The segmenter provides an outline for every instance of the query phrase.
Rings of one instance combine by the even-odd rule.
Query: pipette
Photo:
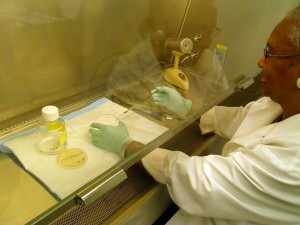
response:
[[[149,96],[143,100],[135,104],[128,109],[123,112],[123,116],[125,114],[134,108],[140,105],[141,102],[145,102],[146,101],[153,96],[151,95],[157,91],[156,89],[152,94],[149,95],[151,96]]]
[[[112,96],[112,100],[117,103],[122,105],[126,105],[131,108],[129,108],[122,112],[119,116],[115,116],[118,120],[128,112],[134,108],[138,111],[146,114],[158,120],[160,120],[164,118],[169,120],[172,119],[177,119],[181,120],[185,118],[179,115],[175,115],[174,113],[170,112],[165,112],[155,108],[149,105],[143,104],[143,101],[147,101],[151,96],[152,98],[152,94],[149,96],[142,101],[140,101],[136,103],[127,102],[114,95]],[[152,92],[154,93],[158,90],[156,90]]]

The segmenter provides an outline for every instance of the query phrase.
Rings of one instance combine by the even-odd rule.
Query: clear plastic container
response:
[[[100,116],[93,122],[96,123],[100,123],[106,125],[114,126],[118,126],[119,124],[119,118],[116,116],[112,114],[105,114]]]
[[[36,141],[35,145],[38,150],[43,154],[51,155],[59,153],[67,147],[67,134],[65,125],[65,121],[59,116],[59,109],[55,106],[46,106],[42,108],[42,119],[37,125],[37,134]]]

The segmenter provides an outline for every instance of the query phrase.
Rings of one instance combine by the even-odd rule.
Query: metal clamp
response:
[[[116,186],[126,179],[127,179],[127,175],[123,169],[118,171],[106,180],[101,182],[101,181],[95,183],[89,187],[77,194],[77,203],[86,206],[92,203],[108,191]]]

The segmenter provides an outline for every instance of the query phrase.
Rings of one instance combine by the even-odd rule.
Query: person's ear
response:
[[[164,43],[166,39],[166,35],[164,31],[160,29],[157,29],[151,32],[151,36],[152,40],[155,40],[157,42],[164,44]]]
[[[300,77],[299,77],[296,82],[296,84],[299,90],[300,88]]]

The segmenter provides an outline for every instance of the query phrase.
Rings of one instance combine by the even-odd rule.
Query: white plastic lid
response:
[[[42,108],[42,116],[45,121],[54,121],[58,119],[59,117],[59,111],[57,107],[55,106],[53,106],[49,105],[51,106],[46,106]]]

